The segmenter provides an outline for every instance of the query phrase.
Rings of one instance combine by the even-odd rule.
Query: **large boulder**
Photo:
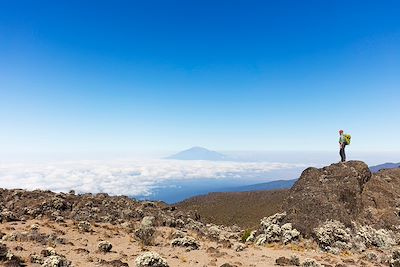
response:
[[[360,214],[359,220],[361,224],[368,224],[373,226],[376,228],[391,228],[400,224],[400,169],[389,169],[376,172],[365,186],[362,195],[362,200],[364,207],[362,214]]]
[[[291,189],[289,195],[284,205],[284,209],[287,213],[285,221],[290,222],[303,234],[308,235],[312,233],[314,228],[328,220],[337,220],[343,223],[347,226],[351,226],[351,222],[356,219],[363,210],[362,193],[366,184],[371,178],[371,173],[367,165],[360,161],[351,161],[344,163],[337,163],[320,169],[316,168],[308,168],[304,170],[301,176]]]

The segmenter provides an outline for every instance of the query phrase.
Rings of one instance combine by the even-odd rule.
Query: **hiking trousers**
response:
[[[346,145],[343,145],[340,149],[340,153],[339,153],[341,158],[341,162],[345,162],[346,161],[346,157],[345,150]]]

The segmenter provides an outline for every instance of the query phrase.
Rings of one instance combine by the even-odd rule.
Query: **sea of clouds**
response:
[[[48,163],[6,163],[0,164],[0,188],[19,188],[31,190],[38,189],[44,189],[59,192],[66,192],[73,190],[79,193],[95,193],[104,192],[115,195],[127,195],[131,196],[144,195],[150,195],[157,185],[168,180],[199,179],[203,178],[222,179],[238,179],[245,177],[267,174],[271,172],[304,167],[304,164],[258,162],[191,161],[167,160],[128,160],[88,161],[68,161]]]

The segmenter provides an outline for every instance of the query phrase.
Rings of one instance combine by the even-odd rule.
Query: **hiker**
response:
[[[345,162],[346,160],[345,148],[348,143],[346,142],[346,138],[343,130],[340,130],[339,133],[340,137],[339,139],[340,153],[339,153],[341,158],[341,162]]]

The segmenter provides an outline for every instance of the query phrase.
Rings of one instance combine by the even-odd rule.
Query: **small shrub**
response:
[[[246,229],[243,234],[241,238],[241,239],[242,242],[246,242],[247,239],[250,235],[252,231],[251,229]]]
[[[154,227],[140,227],[140,228],[136,230],[134,234],[137,239],[144,245],[151,245],[153,242],[155,238],[155,232],[156,232]]]

